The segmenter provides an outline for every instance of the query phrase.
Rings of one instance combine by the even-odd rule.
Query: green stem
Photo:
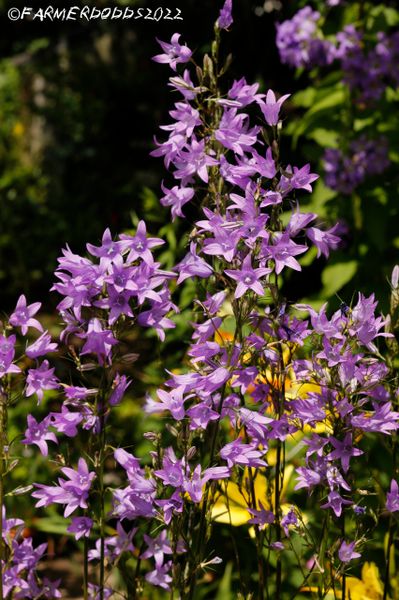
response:
[[[346,596],[346,580],[345,565],[342,577],[342,599],[345,600]],[[341,525],[342,537],[344,541],[345,539],[345,513],[343,510],[342,517],[342,521]]]
[[[5,569],[5,558],[3,538],[3,514],[4,492],[5,457],[4,456],[5,446],[7,443],[7,394],[4,389],[0,386],[0,576],[0,600],[4,599],[3,590],[3,560]]]
[[[276,462],[275,485],[275,517],[276,539],[277,543],[281,541],[280,509],[280,474],[281,452],[281,443],[278,439],[277,454]],[[281,555],[279,551],[277,554],[276,575],[276,600],[280,600],[281,595],[282,573]]]
[[[100,439],[101,447],[100,445],[99,463],[100,461],[99,470],[100,505],[100,578],[100,600],[104,600],[105,567],[105,509],[104,486],[104,459],[105,437],[104,408],[104,406],[101,406],[101,428]]]
[[[210,487],[211,482],[207,481],[206,486],[201,513],[197,547],[199,554],[196,562],[199,563],[202,561],[204,555],[206,539],[205,540],[206,528],[206,517],[208,509],[208,503]],[[187,595],[188,600],[192,600],[194,596],[197,578],[197,566],[192,563],[190,571],[191,581],[188,596]],[[214,426],[213,434],[211,444],[209,466],[213,464],[215,454],[217,438],[219,430],[219,420],[217,420]],[[224,390],[225,388],[223,387],[219,409],[220,414],[223,406]]]
[[[395,526],[391,515],[389,525],[388,541],[387,548],[387,553],[385,573],[384,583],[383,600],[387,600],[388,595],[389,583],[390,560],[391,548],[393,543]]]
[[[88,540],[86,536],[84,539],[84,555],[83,576],[83,586],[84,600],[88,600]]]
[[[258,600],[264,600],[264,592],[266,585],[264,569],[263,557],[262,553],[263,547],[263,535],[261,531],[258,526],[255,526],[256,543],[257,551],[258,579],[259,577],[258,586]],[[256,495],[253,474],[251,467],[249,470],[249,478],[251,495],[252,503],[252,507],[256,510],[257,508]]]

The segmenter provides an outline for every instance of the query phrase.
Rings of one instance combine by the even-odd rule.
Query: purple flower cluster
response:
[[[90,598],[111,598],[114,590],[106,586],[105,573],[135,556],[141,585],[157,586],[165,590],[194,590],[198,573],[208,565],[221,563],[219,556],[207,560],[205,552],[214,505],[224,496],[228,513],[228,488],[233,485],[244,498],[248,524],[254,527],[258,551],[283,551],[294,531],[307,535],[298,506],[282,507],[285,445],[298,438],[295,488],[322,499],[319,508],[330,511],[335,522],[351,510],[361,514],[359,491],[350,471],[355,462],[365,460],[367,435],[390,436],[399,429],[399,413],[394,410],[387,381],[389,370],[377,347],[379,338],[390,338],[388,319],[376,315],[376,299],[359,294],[357,303],[328,315],[326,305],[317,311],[306,305],[297,305],[293,314],[279,292],[279,275],[290,270],[301,271],[300,258],[312,247],[325,257],[340,244],[338,227],[320,228],[316,214],[300,211],[297,192],[310,192],[317,177],[308,166],[281,165],[278,147],[279,114],[288,95],[277,98],[275,92],[260,93],[258,85],[237,79],[223,96],[217,88],[216,62],[196,71],[200,81],[195,85],[187,68],[180,77],[176,69],[191,59],[192,52],[174,33],[170,43],[160,42],[163,53],[153,58],[172,67],[171,87],[183,96],[170,113],[173,123],[162,127],[169,137],[152,154],[163,158],[175,181],[170,189],[162,182],[162,204],[171,208],[172,218],[183,217],[183,206],[195,198],[201,206],[190,235],[187,253],[171,273],[163,270],[151,252],[164,241],[148,237],[145,223],[140,220],[135,233],[113,237],[107,228],[99,246],[87,244],[88,257],[76,255],[67,247],[60,258],[53,289],[63,297],[57,306],[64,323],[60,343],[67,345],[77,369],[71,381],[61,382],[47,358],[57,347],[35,316],[40,307],[22,296],[0,336],[0,394],[11,376],[22,378],[26,397],[36,396],[40,403],[47,392],[61,399],[60,411],[52,411],[40,421],[29,414],[23,444],[37,446],[44,457],[49,453],[48,443],[62,444],[83,433],[91,451],[74,466],[67,462],[70,452],[58,458],[61,475],[54,484],[35,483],[32,495],[38,508],[59,504],[69,521],[67,530],[77,540],[83,540],[87,560],[99,564],[100,580],[88,583]],[[190,278],[201,279],[184,368],[168,374],[164,385],[146,397],[145,414],[162,415],[165,425],[158,433],[147,432],[144,437],[154,444],[152,453],[144,461],[122,448],[116,449],[106,422],[112,409],[122,402],[131,381],[121,370],[133,357],[124,351],[133,325],[154,329],[162,341],[173,323],[166,315],[176,310],[167,283],[177,275],[177,287]],[[3,514],[3,537],[11,557],[2,563],[4,592],[18,598],[59,598],[58,583],[38,582],[35,565],[45,551],[44,545],[34,549],[31,540],[21,538],[21,520],[7,520]],[[318,13],[303,8],[291,31],[282,24],[279,29],[281,39],[295,38],[295,44],[286,43],[287,57],[296,52],[298,62],[312,55],[323,64],[330,61],[328,46],[317,36]],[[359,171],[372,161],[376,173],[385,165],[383,153],[361,137],[351,148],[351,160]],[[356,551],[358,540],[348,541],[341,528],[333,550],[341,568],[361,554]],[[33,327],[41,336],[27,345],[23,362],[16,358],[18,328],[24,336]],[[226,0],[217,22],[216,34],[232,25],[231,0]],[[337,154],[329,175],[346,194],[355,179],[341,179]],[[385,507],[392,514],[399,510],[398,483],[392,480]],[[258,110],[257,124],[253,126],[247,107]],[[117,472],[107,479],[109,463],[117,464]],[[255,491],[258,476],[264,483],[260,493]],[[394,271],[392,286],[396,289],[398,270]]]
[[[290,419],[297,419],[299,423],[315,425],[324,423],[325,435],[312,433],[306,441],[306,466],[296,469],[299,476],[296,489],[305,488],[310,492],[320,486],[328,490],[326,500],[321,507],[331,509],[337,517],[341,516],[344,506],[353,504],[352,489],[346,478],[353,458],[362,455],[363,451],[355,445],[355,439],[369,432],[391,435],[399,428],[399,414],[392,409],[392,404],[388,391],[382,384],[388,373],[388,368],[384,361],[375,357],[377,350],[375,343],[378,337],[386,337],[391,335],[383,331],[386,321],[381,317],[375,317],[376,303],[373,296],[367,298],[360,294],[358,301],[353,308],[344,311],[340,308],[329,320],[323,307],[319,313],[308,307],[299,306],[310,311],[312,330],[321,337],[319,349],[310,361],[294,361],[293,366],[298,380],[311,378],[319,387],[319,391],[310,393],[305,401],[301,399],[290,403],[292,411]]]
[[[29,599],[44,598],[51,600],[62,597],[59,587],[60,580],[52,582],[46,578],[40,580],[36,571],[38,563],[45,553],[47,548],[47,544],[42,544],[34,548],[31,537],[26,537],[23,533],[25,526],[23,520],[16,518],[7,518],[5,509],[3,505],[2,510],[2,546],[5,558],[0,561],[3,586],[3,598]]]
[[[345,153],[339,149],[331,148],[326,150],[324,156],[325,182],[331,188],[345,194],[351,194],[357,187],[363,183],[368,176],[379,174],[386,170],[390,163],[388,156],[388,145],[387,141],[384,137],[374,140],[369,139],[364,135],[350,142],[349,151]]]
[[[293,67],[303,67],[309,69],[317,66],[322,67],[330,64],[335,60],[339,60],[343,73],[343,81],[347,84],[358,103],[367,105],[380,99],[387,86],[397,87],[399,83],[399,32],[388,33],[378,32],[375,37],[373,45],[366,42],[364,34],[353,25],[348,25],[341,31],[336,34],[334,41],[324,39],[320,28],[321,14],[307,6],[297,12],[292,19],[283,22],[277,25],[276,43],[280,54],[281,61]]]
[[[111,329],[123,320],[137,321],[142,327],[155,327],[160,339],[164,339],[164,330],[175,326],[166,316],[172,309],[176,310],[170,299],[170,294],[166,283],[173,274],[159,269],[160,264],[154,261],[151,249],[164,243],[161,239],[147,237],[145,223],[141,221],[134,236],[123,234],[114,240],[109,229],[104,232],[100,247],[87,243],[87,249],[92,258],[86,258],[72,253],[68,247],[63,252],[56,274],[59,281],[51,288],[65,297],[57,306],[66,324],[62,339],[73,334],[85,341],[80,355],[95,355],[99,364],[112,363],[112,348],[118,343]]]
[[[388,85],[397,87],[399,83],[399,32],[387,33],[379,32],[374,46],[368,47],[361,32],[352,25],[345,27],[343,31],[337,34],[337,46],[336,57],[340,59],[344,82],[348,85],[359,103],[370,104],[380,99]]]
[[[294,67],[303,67],[307,68],[315,66],[324,66],[330,64],[334,59],[336,54],[334,44],[328,40],[323,39],[321,31],[318,25],[320,14],[318,11],[313,11],[311,7],[307,6],[298,11],[292,19],[283,22],[277,25],[277,31],[276,42],[282,62]]]

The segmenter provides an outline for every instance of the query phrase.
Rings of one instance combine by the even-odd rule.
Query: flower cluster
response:
[[[363,183],[368,176],[379,174],[386,170],[390,163],[388,156],[388,145],[387,140],[383,137],[372,141],[365,136],[361,136],[350,143],[348,153],[344,153],[342,150],[334,148],[327,149],[323,157],[325,173],[325,182],[331,188],[345,194],[351,194],[359,185]]]
[[[307,68],[315,66],[324,66],[332,63],[336,56],[336,50],[334,44],[330,41],[323,38],[319,25],[320,13],[311,9],[311,7],[307,6],[297,12],[292,19],[283,22],[277,25],[277,31],[276,42],[282,62],[294,67],[303,67]]]
[[[322,67],[330,64],[335,60],[339,60],[343,75],[343,80],[349,87],[357,102],[368,105],[381,98],[387,86],[397,87],[399,83],[399,71],[398,67],[399,49],[399,32],[388,33],[380,31],[375,35],[375,42],[372,46],[365,39],[364,33],[352,25],[348,25],[331,40],[324,39],[320,28],[321,14],[309,7],[305,7],[297,12],[292,19],[283,22],[277,25],[276,43],[280,54],[281,61],[293,67],[303,67],[309,69],[317,66]]]
[[[399,32],[395,31],[391,34],[383,32],[378,33],[375,45],[369,48],[365,42],[364,35],[353,26],[349,25],[336,35],[337,47],[336,56],[341,62],[344,81],[349,87],[359,103],[369,104],[381,98],[387,86],[397,87],[399,83],[399,70],[398,66],[399,56]]]
[[[345,516],[366,512],[352,466],[366,458],[368,436],[389,438],[399,429],[399,417],[388,382],[389,368],[376,346],[380,339],[392,340],[390,320],[376,315],[376,300],[360,294],[354,306],[343,305],[333,314],[298,303],[293,311],[281,294],[281,277],[301,269],[301,259],[310,250],[325,257],[340,244],[339,227],[322,227],[315,213],[301,211],[298,196],[311,190],[317,176],[308,165],[297,167],[280,162],[279,139],[282,106],[289,96],[278,97],[271,89],[262,94],[258,85],[239,78],[223,95],[219,89],[218,48],[222,32],[232,24],[232,2],[226,0],[215,26],[216,38],[210,56],[195,70],[198,82],[187,68],[178,76],[179,65],[189,63],[193,53],[175,32],[170,42],[158,41],[163,52],[153,58],[174,70],[169,85],[182,96],[170,112],[172,123],[162,126],[168,137],[151,154],[162,157],[174,181],[171,187],[162,182],[162,204],[170,207],[173,219],[184,216],[184,204],[193,201],[198,207],[185,256],[171,272],[164,271],[151,252],[164,241],[148,236],[143,220],[134,233],[113,237],[107,228],[99,246],[87,244],[88,256],[78,256],[67,247],[60,258],[53,290],[62,296],[57,308],[64,322],[59,345],[68,349],[77,370],[65,380],[51,365],[51,353],[58,348],[36,318],[40,305],[21,296],[0,337],[0,375],[1,425],[5,430],[4,408],[10,408],[9,379],[21,376],[26,397],[35,396],[40,403],[48,392],[61,399],[60,411],[51,410],[41,421],[29,414],[23,444],[37,446],[44,457],[49,453],[48,444],[64,444],[80,435],[89,450],[74,463],[71,451],[57,457],[60,476],[53,484],[35,483],[32,495],[38,508],[59,504],[68,523],[67,530],[77,541],[84,540],[84,595],[101,600],[123,592],[113,589],[106,576],[117,567],[126,579],[126,597],[135,597],[150,585],[193,598],[200,572],[222,561],[209,547],[213,521],[249,526],[256,543],[259,597],[263,597],[265,583],[264,554],[274,552],[276,561],[267,568],[275,577],[276,598],[282,598],[281,552],[289,548],[296,533],[302,546],[297,556],[306,582],[317,562],[321,573],[332,572],[335,581],[324,580],[318,591],[324,596],[342,578],[342,597],[345,593],[345,566],[360,557],[358,533],[345,529]],[[143,435],[154,447],[144,459],[115,445],[108,419],[114,407],[121,403],[131,382],[125,371],[133,360],[129,335],[136,325],[154,330],[162,341],[173,323],[167,315],[176,310],[167,282],[176,276],[179,287],[188,279],[201,280],[194,303],[190,342],[181,369],[168,373],[163,385],[147,394],[143,413],[163,416],[158,432],[148,431]],[[60,598],[59,583],[39,582],[33,569],[46,549],[21,536],[22,521],[7,519],[3,512],[2,533],[10,558],[2,564],[4,596]],[[291,34],[283,23],[278,31],[288,56],[296,51],[298,64],[313,52],[322,65],[330,61],[328,45],[320,45],[316,25],[318,14],[304,8]],[[351,146],[354,177],[343,179],[338,172],[342,154],[330,154],[330,175],[346,194],[371,160],[376,173],[385,166],[386,156],[362,138]],[[285,503],[286,485],[295,468],[297,496],[304,490],[333,527],[323,527],[322,546],[330,545],[327,558],[299,506]],[[399,508],[398,482],[392,479],[384,508],[394,517]],[[41,335],[26,347],[23,361],[17,356],[17,334],[26,335],[32,327]],[[286,449],[294,448],[295,466],[289,464]],[[392,278],[392,290],[398,294],[398,268]],[[8,453],[8,444],[1,438],[1,461]],[[238,521],[233,522],[233,502],[241,509]]]
[[[378,337],[391,335],[382,331],[387,323],[381,317],[374,317],[376,305],[373,296],[367,298],[360,294],[358,301],[353,308],[346,307],[335,312],[329,320],[323,307],[319,313],[308,307],[299,306],[310,311],[313,332],[320,337],[319,351],[314,353],[312,360],[294,362],[293,367],[298,380],[304,376],[307,381],[310,375],[319,388],[317,392],[312,392],[306,400],[295,401],[289,405],[292,410],[291,418],[297,419],[302,425],[309,424],[314,427],[322,423],[327,427],[324,435],[313,433],[306,441],[306,467],[297,468],[299,477],[296,489],[305,488],[311,492],[320,485],[328,490],[326,501],[321,508],[330,508],[337,517],[341,516],[344,506],[355,504],[350,495],[351,487],[345,478],[349,471],[352,459],[363,454],[363,450],[357,447],[355,441],[370,432],[390,435],[399,428],[399,413],[392,410],[392,402],[387,390],[382,384],[388,372],[385,362],[375,356],[377,349],[375,343]]]
[[[51,581],[45,577],[41,580],[37,573],[37,565],[46,552],[47,544],[40,544],[37,548],[33,546],[32,538],[24,534],[25,525],[23,520],[18,518],[7,518],[4,505],[2,511],[2,550],[5,558],[1,560],[2,591],[4,598],[34,599],[39,597],[51,600],[62,597],[59,588],[61,580]]]

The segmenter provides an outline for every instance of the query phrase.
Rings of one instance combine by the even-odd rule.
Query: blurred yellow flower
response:
[[[345,600],[383,600],[383,585],[379,575],[378,567],[372,562],[365,562],[362,569],[361,579],[354,577],[346,577],[346,587]],[[342,594],[339,590],[334,592],[331,590],[323,597],[327,600],[332,600],[333,598],[342,600]],[[301,590],[301,592],[318,592],[318,588],[314,586],[304,586]]]
[[[379,575],[378,569],[375,563],[371,562],[366,562],[363,566],[361,575],[361,579],[354,577],[348,577],[346,581],[347,591],[345,600],[383,600],[383,585]]]
[[[264,509],[273,511],[269,498],[273,498],[273,486],[269,487],[269,483],[264,474],[264,469],[244,469],[243,482],[241,486],[234,482],[230,481],[221,484],[221,488],[217,493],[216,500],[211,509],[211,518],[217,522],[239,526],[248,522],[253,516],[247,511],[248,507],[254,507],[249,490],[250,470],[252,471],[253,482],[256,501],[256,509],[260,511],[262,505]],[[285,494],[293,469],[293,465],[289,465],[285,468],[283,484],[281,491],[281,497]]]
[[[24,134],[25,130],[24,125],[19,121],[18,121],[14,124],[13,131],[13,135],[18,138],[19,137],[20,137]]]

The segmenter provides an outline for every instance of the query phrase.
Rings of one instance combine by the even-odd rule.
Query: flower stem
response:
[[[389,523],[387,551],[386,565],[385,572],[384,583],[383,600],[387,600],[388,595],[389,581],[390,559],[391,549],[394,537],[395,525],[391,515]]]
[[[84,539],[84,555],[83,576],[83,586],[84,600],[88,600],[88,540],[86,536]]]
[[[5,564],[3,536],[3,513],[4,491],[4,479],[5,465],[4,456],[5,446],[7,443],[7,394],[2,386],[0,386],[0,576],[0,600],[3,600],[3,560]]]
[[[3,482],[4,465],[3,456],[3,418],[4,410],[3,397],[0,392],[0,569],[1,573],[0,582],[0,600],[3,600],[3,499],[4,495]]]

